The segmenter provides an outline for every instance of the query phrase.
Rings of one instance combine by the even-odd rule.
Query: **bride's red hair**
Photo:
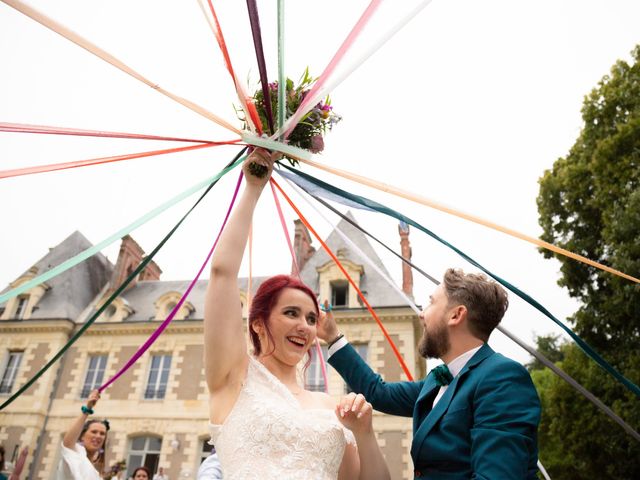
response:
[[[319,307],[314,292],[306,285],[297,278],[289,275],[282,274],[271,277],[264,281],[259,287],[252,301],[249,313],[248,325],[251,342],[253,346],[255,356],[259,356],[262,352],[260,341],[258,335],[252,328],[253,324],[261,320],[271,343],[273,344],[273,338],[270,331],[268,319],[282,291],[286,288],[291,288],[299,290],[307,294],[312,301],[315,307],[316,313],[319,318]]]

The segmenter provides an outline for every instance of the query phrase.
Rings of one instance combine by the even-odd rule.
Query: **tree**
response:
[[[541,179],[538,200],[539,220],[544,232],[542,239],[637,277],[640,273],[640,44],[632,52],[633,62],[618,61],[585,99],[582,110],[584,125],[578,138],[566,157],[558,159],[551,170],[546,171]],[[559,379],[540,381],[541,395],[548,400],[541,427],[543,434],[562,439],[561,452],[549,450],[541,443],[541,459],[548,455],[554,465],[549,472],[554,479],[607,478],[640,478],[640,445],[632,438]],[[562,276],[558,283],[568,289],[570,295],[580,300],[583,306],[569,319],[576,332],[616,368],[637,385],[640,380],[640,288],[637,284],[558,255]],[[640,426],[640,401],[583,354],[577,347],[566,349],[562,368],[608,405],[637,431]],[[552,257],[552,252],[544,251],[545,258]],[[550,449],[559,448],[549,441]]]
[[[544,356],[548,360],[554,363],[561,362],[565,356],[565,351],[567,344],[566,342],[560,342],[560,335],[548,334],[549,335],[536,336],[535,341],[537,346],[536,350]],[[526,368],[531,372],[546,369],[543,363],[537,359],[533,359],[530,363],[526,364]]]

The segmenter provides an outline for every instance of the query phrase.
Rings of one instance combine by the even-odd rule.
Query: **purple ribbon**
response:
[[[268,83],[266,67],[262,42],[260,24],[256,0],[247,0],[247,5],[256,55],[264,100],[264,106],[271,135],[275,132],[273,121],[271,98]],[[278,88],[286,88],[283,85]]]
[[[157,339],[171,322],[187,298],[209,261],[216,247],[220,237],[225,227],[238,194],[241,183],[244,174],[241,172],[238,179],[232,199],[222,225],[215,241],[204,262],[200,268],[197,274],[177,304],[172,310],[168,316],[158,327],[155,331],[118,372],[98,389],[101,393],[114,382],[132,366],[149,348]]]

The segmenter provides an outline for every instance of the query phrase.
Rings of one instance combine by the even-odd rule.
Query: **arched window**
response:
[[[176,306],[182,297],[181,293],[174,291],[169,291],[160,296],[154,303],[155,309],[155,320],[160,321],[164,321]],[[189,301],[185,301],[177,312],[174,318],[177,320],[183,320],[187,318],[195,311],[195,307]]]
[[[130,477],[135,469],[141,466],[145,466],[154,474],[158,467],[160,452],[162,444],[162,437],[152,436],[137,436],[130,439],[127,463],[127,478]]]

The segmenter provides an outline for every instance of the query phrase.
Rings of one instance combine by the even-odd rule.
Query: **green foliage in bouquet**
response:
[[[320,153],[324,148],[324,142],[323,137],[327,131],[332,129],[334,125],[340,121],[341,117],[333,112],[333,108],[329,96],[315,105],[299,122],[291,132],[287,140],[287,144],[308,150],[314,153]],[[290,78],[286,79],[286,101],[285,118],[291,117],[309,92],[312,85],[316,79],[311,77],[307,68],[296,86]],[[268,131],[268,124],[262,88],[257,90],[253,97],[262,126],[263,131]],[[279,87],[278,82],[269,83],[268,87],[273,113],[278,111],[278,93]],[[298,163],[296,159],[284,155],[294,167]],[[259,172],[251,172],[260,176]]]

